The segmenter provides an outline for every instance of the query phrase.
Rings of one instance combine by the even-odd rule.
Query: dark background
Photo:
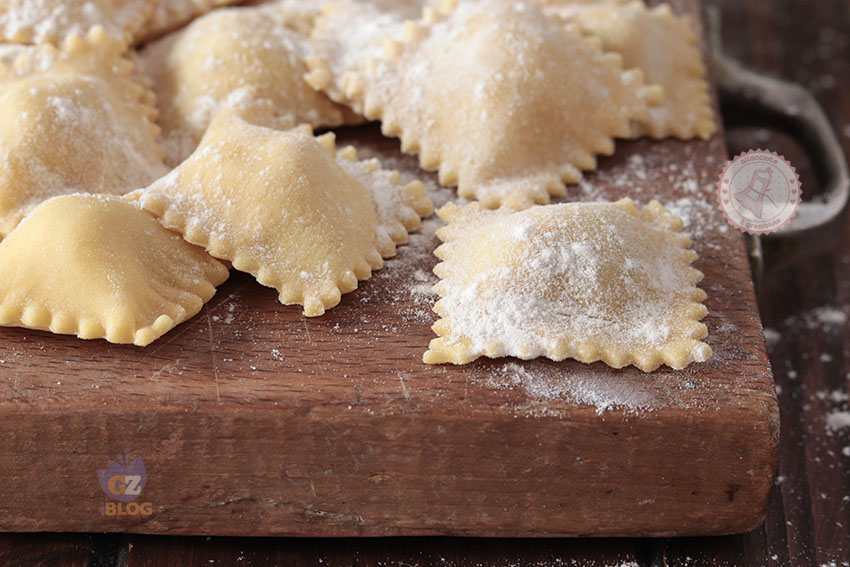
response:
[[[846,395],[850,389],[850,322],[841,322],[840,311],[850,315],[850,230],[846,214],[827,228],[790,243],[766,243],[766,268],[759,299],[781,410],[781,430],[779,474],[764,526],[747,534],[714,538],[593,540],[509,540],[442,538],[345,539],[341,540],[177,537],[100,534],[0,534],[0,566],[212,566],[218,565],[425,566],[655,567],[666,566],[779,566],[850,567],[850,428],[832,432],[825,426],[827,413],[848,409]],[[722,15],[724,51],[755,69],[799,83],[810,89],[824,107],[838,133],[846,153],[850,148],[850,0],[715,0],[704,5],[717,7]],[[763,128],[732,128],[727,137],[731,153],[758,147],[783,153],[797,168],[806,194],[814,193],[820,187],[804,151],[787,135]]]

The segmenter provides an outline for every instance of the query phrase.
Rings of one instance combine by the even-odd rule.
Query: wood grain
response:
[[[215,538],[166,538],[142,535],[134,536],[125,567],[146,567],[162,565],[203,566],[215,565],[266,566],[271,565],[341,567],[434,566],[447,565],[455,567],[509,567],[515,565],[555,566],[560,564],[581,566],[634,564],[643,559],[644,551],[636,540],[593,540],[454,538],[344,538],[331,541],[325,539]],[[574,563],[575,558],[581,558],[581,563]]]
[[[415,238],[388,266],[320,319],[304,319],[297,308],[277,304],[274,293],[236,272],[199,315],[145,349],[16,329],[0,330],[0,528],[6,531],[115,531],[180,534],[352,536],[439,534],[486,536],[639,535],[725,534],[747,530],[761,522],[773,478],[778,440],[778,413],[742,237],[728,228],[716,207],[700,205],[692,227],[706,291],[712,360],[680,371],[613,370],[601,364],[500,361],[480,361],[463,367],[427,366],[420,362],[434,318],[421,291],[436,260],[429,253],[437,241],[428,232]],[[582,186],[571,188],[569,199],[632,197],[707,203],[726,152],[721,135],[708,142],[624,142]],[[94,472],[126,447],[144,459],[149,477],[140,500],[152,502],[155,513],[146,518],[101,516],[104,499]],[[374,126],[340,132],[340,138],[410,174],[416,170],[415,159],[399,154],[396,141],[380,138]],[[449,195],[424,174],[437,201]],[[529,381],[555,396],[528,387]]]
[[[126,536],[99,534],[0,534],[0,565],[7,567],[23,566],[28,567],[105,567],[118,565],[126,556]]]

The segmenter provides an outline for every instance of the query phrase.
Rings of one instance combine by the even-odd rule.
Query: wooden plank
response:
[[[66,534],[0,534],[0,565],[7,566],[44,567],[84,567],[113,566],[118,564],[124,550],[123,540],[127,536],[99,534]]]
[[[15,329],[0,330],[0,477],[0,530],[84,530],[179,534],[357,536],[446,534],[483,536],[630,535],[720,534],[748,530],[761,521],[772,481],[778,434],[777,408],[741,235],[728,228],[711,200],[714,181],[726,156],[721,135],[708,142],[624,142],[583,185],[570,188],[570,199],[659,198],[686,210],[705,277],[713,359],[680,372],[661,370],[650,374],[571,362],[480,361],[463,367],[427,366],[420,362],[434,317],[422,288],[432,282],[434,220],[385,268],[321,319],[304,319],[297,308],[277,304],[275,293],[236,273],[199,315],[145,350]],[[94,473],[126,448],[144,459],[148,475],[141,501],[152,502],[153,514],[147,517],[111,517],[100,514],[105,499]],[[415,159],[399,154],[396,143],[367,128],[342,132],[341,137],[408,175],[417,170]],[[453,195],[425,176],[438,202]],[[36,485],[31,480],[36,471],[47,478]]]
[[[130,536],[131,542],[126,567],[208,567],[212,565],[238,565],[242,567],[258,567],[271,565],[341,567],[373,567],[410,565],[450,567],[507,567],[525,565],[541,567],[568,565],[585,566],[637,566],[639,542],[635,540],[600,540],[550,539],[546,540],[467,538],[369,538],[325,540],[321,539],[265,538],[169,538],[154,536]]]

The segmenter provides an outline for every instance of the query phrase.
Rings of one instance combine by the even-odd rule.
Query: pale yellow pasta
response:
[[[420,215],[431,214],[433,207],[419,181],[403,186],[397,173],[381,171],[376,160],[357,162],[353,147],[335,152],[333,133],[315,138],[308,126],[284,132],[250,123],[228,106],[212,122],[198,149],[170,174],[143,190],[127,196],[140,202],[141,207],[159,217],[165,227],[181,232],[188,241],[204,246],[211,255],[231,261],[236,269],[253,274],[261,284],[277,289],[281,303],[303,305],[306,316],[320,315],[339,302],[342,294],[350,291],[384,264],[382,258],[394,255],[396,244],[407,240],[407,231],[420,225]]]
[[[132,343],[143,347],[198,312],[215,293],[215,287],[228,278],[227,268],[202,250],[184,241],[180,236],[161,227],[155,219],[119,197],[107,195],[67,195],[45,201],[10,234],[0,245],[0,325],[16,326],[74,335],[86,339],[102,338],[115,343]]]
[[[159,130],[153,122],[156,114],[150,92],[130,78],[132,64],[121,56],[123,42],[109,37],[102,28],[95,28],[84,37],[70,36],[59,49],[48,44],[22,49],[13,60],[0,65],[0,237],[10,232],[23,217],[42,201],[57,195],[80,192],[122,194],[144,186],[167,172],[163,162],[164,152],[155,142]]]
[[[529,0],[527,1],[546,12],[561,9],[559,8],[579,5],[615,5],[625,4],[634,1],[640,1],[638,0]]]
[[[112,37],[128,41],[150,15],[153,7],[153,0],[0,0],[0,41],[19,43],[59,43],[71,35],[84,35],[97,26],[102,27]]]
[[[603,49],[621,54],[625,68],[640,68],[647,83],[661,85],[665,95],[663,104],[650,109],[648,121],[633,123],[634,134],[661,138],[672,136],[683,139],[698,137],[706,139],[716,132],[716,125],[700,45],[688,17],[675,15],[666,3],[649,9],[640,0],[618,5],[607,3],[582,4],[566,3],[552,11],[560,17],[579,25],[582,30],[601,38]]]
[[[308,35],[311,33],[316,19],[319,15],[323,7],[328,4],[329,0],[251,0],[245,4],[249,6],[269,5],[273,5],[275,9],[283,19],[285,25],[303,34]]]
[[[366,65],[371,59],[381,56],[385,44],[389,39],[402,39],[405,21],[418,18],[421,14],[425,3],[421,0],[338,0],[325,3],[317,16],[312,30],[313,52],[305,59],[310,71],[305,78],[315,89],[324,91],[335,101],[349,105],[354,111],[363,114],[362,101],[357,97],[347,97],[345,92],[358,89],[353,86],[362,81]]]
[[[162,142],[167,152],[167,163],[176,165],[188,156],[198,144],[212,116],[243,88],[250,88],[251,100],[243,100],[244,104],[269,105],[274,111],[268,126],[285,129],[305,122],[315,127],[335,126],[360,120],[323,94],[312,89],[303,78],[306,68],[302,60],[306,52],[308,39],[298,32],[284,27],[285,20],[275,4],[252,8],[231,8],[219,9],[196,20],[187,27],[150,44],[140,53],[138,65],[151,79],[160,111],[159,122],[162,128]]]
[[[386,41],[382,55],[375,56],[361,71],[338,75],[347,66],[319,59],[309,60],[311,85],[332,91],[342,87],[344,97],[371,119],[381,119],[384,134],[401,137],[402,150],[418,154],[423,169],[438,169],[441,184],[458,186],[460,197],[479,199],[486,207],[508,206],[516,209],[549,201],[551,195],[564,195],[564,182],[578,182],[582,171],[596,168],[596,155],[613,153],[615,137],[629,137],[631,121],[648,119],[648,104],[660,101],[661,89],[644,87],[640,70],[623,71],[620,56],[603,52],[597,40],[589,39],[547,17],[529,4],[507,0],[469,0],[443,14],[426,9],[423,22],[406,22],[400,39]]]
[[[161,36],[182,26],[194,19],[215,9],[224,6],[241,3],[241,0],[151,0],[152,6],[152,12],[136,32],[134,37],[135,43],[142,43]]]
[[[465,364],[481,356],[560,359],[573,358],[586,363],[600,360],[616,368],[631,364],[649,372],[664,363],[678,370],[695,361],[705,361],[712,349],[699,340],[707,336],[707,327],[698,321],[708,312],[700,302],[707,296],[696,286],[703,274],[689,266],[696,258],[687,237],[676,232],[683,223],[654,201],[640,211],[629,198],[615,203],[574,203],[533,207],[523,211],[485,210],[477,202],[464,207],[448,204],[437,213],[449,224],[437,232],[444,243],[434,253],[443,261],[433,270],[442,280],[433,288],[441,297],[433,309],[442,317],[432,327],[437,334],[424,358],[424,362]]]

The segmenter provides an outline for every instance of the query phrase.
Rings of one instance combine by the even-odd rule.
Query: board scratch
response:
[[[219,371],[217,363],[217,354],[214,339],[211,316],[209,310],[205,308],[206,319],[208,328],[209,336],[210,352],[214,377],[216,392],[216,401],[221,402],[219,376]]]
[[[405,400],[410,400],[411,398],[409,391],[405,383],[404,379],[403,372],[399,372],[398,375],[402,390]]]

